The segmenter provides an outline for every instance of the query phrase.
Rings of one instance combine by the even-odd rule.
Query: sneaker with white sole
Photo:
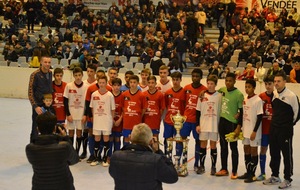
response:
[[[285,180],[281,183],[280,184],[278,187],[280,189],[285,189],[291,187],[291,181],[289,180]]]
[[[91,162],[90,166],[95,166],[101,164],[102,161],[101,158],[97,158],[92,162]]]
[[[271,177],[264,181],[263,184],[266,185],[276,185],[280,183],[281,183],[281,179],[279,177],[271,176]]]
[[[258,181],[262,181],[266,180],[265,174],[261,174],[255,179]]]

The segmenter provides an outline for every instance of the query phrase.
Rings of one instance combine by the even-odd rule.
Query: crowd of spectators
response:
[[[33,57],[34,49],[38,48],[41,52],[45,52],[58,59],[68,59],[70,64],[72,59],[77,59],[84,71],[89,63],[100,65],[103,64],[98,59],[99,55],[109,49],[109,55],[120,56],[126,56],[128,62],[132,56],[140,57],[139,62],[149,63],[158,50],[161,58],[170,58],[170,67],[183,71],[183,67],[187,67],[186,60],[191,61],[196,66],[206,65],[214,67],[214,62],[218,61],[220,74],[228,70],[227,65],[236,50],[242,50],[238,55],[237,66],[241,62],[251,63],[253,68],[256,69],[256,64],[265,62],[278,63],[280,69],[289,75],[295,63],[300,61],[300,54],[297,47],[300,43],[300,32],[297,28],[300,18],[295,7],[288,11],[284,8],[277,14],[275,8],[265,7],[261,10],[255,7],[251,10],[238,8],[233,0],[228,5],[221,2],[214,4],[210,3],[206,4],[200,3],[194,6],[191,0],[183,6],[178,6],[176,2],[166,5],[161,2],[155,5],[149,0],[142,1],[138,4],[131,4],[130,0],[126,1],[124,6],[117,6],[114,1],[106,13],[91,10],[80,0],[76,4],[71,0],[61,3],[57,0],[53,2],[30,0],[24,3],[11,0],[6,3],[4,1],[0,3],[0,13],[4,18],[5,24],[2,28],[2,39],[6,42],[3,52],[6,61],[16,62],[20,56]],[[217,43],[212,43],[204,32],[206,27],[218,27],[220,31],[220,36]],[[33,25],[40,24],[43,31],[34,31]],[[293,72],[295,77],[300,79],[298,72]],[[204,39],[199,41],[200,37]]]

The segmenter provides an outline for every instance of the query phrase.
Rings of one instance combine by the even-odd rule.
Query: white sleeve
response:
[[[201,111],[201,100],[198,96],[197,106],[196,104],[196,109],[197,111]]]

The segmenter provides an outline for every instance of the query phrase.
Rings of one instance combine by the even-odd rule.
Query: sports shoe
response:
[[[236,172],[232,172],[231,176],[231,180],[232,179],[234,180],[238,178],[237,173]]]
[[[256,177],[252,175],[250,176],[246,179],[243,181],[246,183],[251,183],[256,181]]]
[[[204,166],[200,166],[196,172],[197,174],[201,174],[205,173],[205,169]]]
[[[263,184],[266,185],[276,185],[280,183],[281,183],[281,179],[279,177],[271,176],[271,177],[264,181]]]
[[[87,153],[85,152],[83,152],[79,157],[80,160],[82,160],[86,158],[87,157]]]
[[[266,179],[265,174],[261,174],[255,179],[258,181],[264,181]]]
[[[90,155],[90,156],[86,161],[87,163],[91,163],[96,159],[94,155]]]
[[[278,187],[280,189],[285,189],[291,187],[291,181],[289,180],[284,180],[283,183],[282,181]]]
[[[92,161],[90,165],[93,166],[99,165],[102,161],[101,158],[96,158],[93,162]]]
[[[216,169],[217,168],[213,167],[211,169],[210,175],[215,175],[216,173]]]
[[[215,176],[228,176],[229,175],[228,171],[223,169],[223,170],[218,171],[220,172],[215,173]]]
[[[108,167],[109,165],[109,163],[105,161],[103,162],[102,163],[103,168],[104,167]]]
[[[247,177],[249,177],[247,173],[245,173],[242,175],[237,177],[237,179],[243,179],[244,180],[249,178]]]
[[[194,171],[197,173],[199,167],[198,166],[194,166]]]

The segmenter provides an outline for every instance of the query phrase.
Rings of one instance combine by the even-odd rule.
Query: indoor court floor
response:
[[[27,190],[31,189],[31,179],[33,174],[31,166],[28,162],[25,153],[25,147],[29,142],[29,138],[31,126],[31,107],[28,99],[12,99],[0,98],[0,172],[0,190]],[[206,166],[207,172],[202,175],[197,175],[193,170],[193,152],[194,140],[191,140],[189,146],[189,162],[188,166],[189,172],[189,176],[185,177],[180,177],[177,183],[173,184],[163,184],[164,190],[209,190],[251,190],[255,189],[260,190],[273,190],[278,189],[277,185],[273,186],[267,186],[262,184],[262,182],[255,182],[248,185],[241,180],[231,180],[229,176],[225,177],[217,177],[209,175],[210,169],[210,158],[206,157]],[[100,165],[91,167],[84,160],[71,167],[74,179],[76,190],[83,190],[87,189],[92,190],[114,190],[114,182],[108,172],[108,168],[105,168]],[[294,175],[291,189],[296,190],[300,189],[300,165],[300,131],[299,126],[295,126],[294,145]],[[238,173],[242,175],[245,171],[243,149],[241,142],[239,142],[239,168]],[[220,169],[220,156],[218,155],[217,171]],[[281,163],[280,177],[282,178],[283,165]],[[270,170],[267,165],[267,177],[270,177]],[[229,155],[229,170],[231,170],[231,160]],[[259,165],[256,174],[260,173]],[[269,163],[269,156],[266,163]],[[218,154],[221,153],[218,149]]]

